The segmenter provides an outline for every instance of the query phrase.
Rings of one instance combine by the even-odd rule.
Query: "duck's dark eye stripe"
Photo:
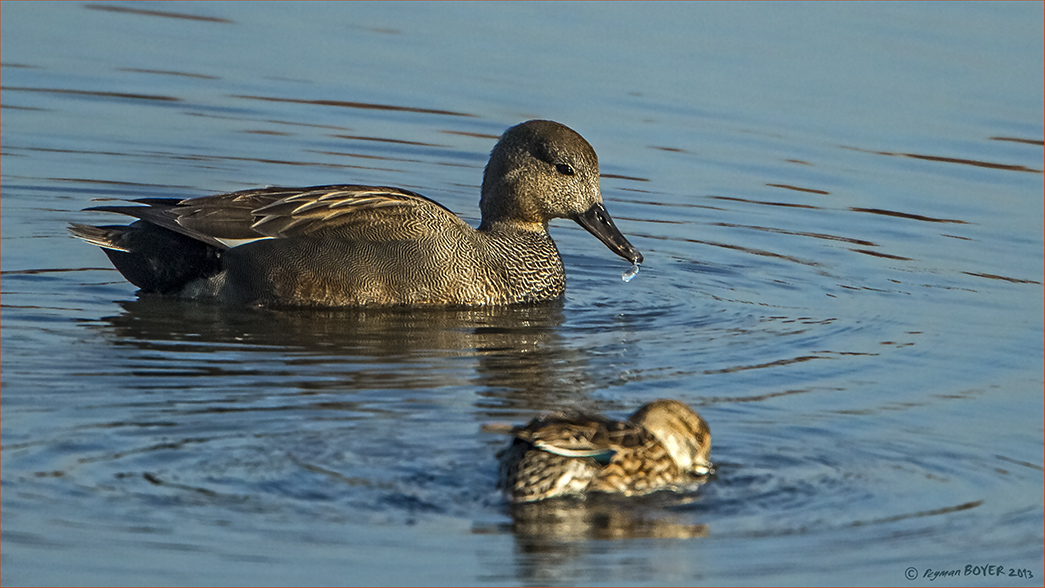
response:
[[[557,171],[561,174],[571,176],[575,174],[574,170],[569,164],[561,163],[556,165]]]

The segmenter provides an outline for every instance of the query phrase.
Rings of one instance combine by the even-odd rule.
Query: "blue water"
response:
[[[3,3],[0,7],[0,389],[0,581],[3,585],[394,584],[1040,585],[1045,575],[1043,245],[1043,11],[1041,3],[754,4],[630,3]],[[356,183],[402,186],[436,199],[474,224],[483,165],[498,134],[513,124],[536,117],[558,120],[582,133],[599,153],[607,208],[646,261],[633,281],[620,280],[628,265],[568,220],[552,223],[569,278],[561,306],[465,311],[283,311],[227,308],[137,296],[98,249],[69,237],[67,222],[124,222],[80,209],[111,199],[196,196],[257,186]],[[507,442],[490,425],[524,422],[540,412],[575,406],[621,417],[659,396],[694,405],[711,425],[716,475],[698,491],[526,514],[510,510],[495,490],[497,450]],[[1005,575],[983,576],[983,564],[1000,566]]]

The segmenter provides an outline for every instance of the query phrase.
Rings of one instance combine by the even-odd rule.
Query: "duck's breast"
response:
[[[522,303],[552,300],[562,296],[566,285],[564,268],[558,251],[549,234],[542,231],[489,232],[477,231],[476,264],[475,271],[488,286],[490,294],[500,303]]]

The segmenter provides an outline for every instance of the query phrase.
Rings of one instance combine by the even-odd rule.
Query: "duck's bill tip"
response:
[[[585,212],[573,218],[576,222],[601,241],[612,251],[633,264],[640,264],[644,261],[642,254],[630,244],[617,228],[603,205],[599,203],[594,205]]]

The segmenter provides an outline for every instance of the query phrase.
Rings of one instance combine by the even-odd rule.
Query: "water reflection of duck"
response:
[[[73,235],[103,248],[117,269],[140,290],[233,304],[333,306],[512,304],[556,299],[564,293],[565,277],[561,258],[548,232],[549,219],[572,218],[619,255],[636,264],[643,258],[617,229],[602,203],[597,154],[587,141],[569,127],[550,121],[534,120],[509,128],[494,147],[484,173],[481,197],[482,222],[476,230],[435,201],[399,188],[344,185],[297,188],[265,188],[191,199],[142,199],[135,202],[146,206],[104,206],[93,208],[141,219],[128,226],[71,225]]]
[[[657,503],[634,503],[636,499],[610,494],[592,494],[581,500],[560,499],[511,504],[511,530],[519,542],[519,546],[526,552],[556,553],[561,556],[569,554],[569,542],[588,539],[611,540],[647,538],[688,539],[708,536],[709,526],[694,521],[694,513],[685,511],[688,502],[695,501],[695,497],[687,497],[681,502],[660,507]],[[549,560],[540,560],[540,564],[548,565]]]
[[[625,421],[613,421],[599,415],[565,414],[538,417],[512,431],[514,437],[511,445],[500,453],[500,485],[513,503],[531,502],[554,497],[600,492],[636,495],[687,484],[712,471],[710,459],[711,434],[706,422],[686,404],[675,400],[657,400],[643,406]]]

